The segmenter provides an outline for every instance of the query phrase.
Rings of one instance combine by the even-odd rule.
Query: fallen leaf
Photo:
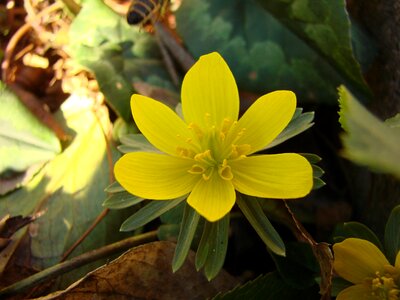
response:
[[[150,243],[131,249],[112,262],[95,270],[63,291],[58,292],[37,299],[46,300],[55,299],[59,300],[64,299],[72,300],[77,299],[81,300],[92,299],[112,299],[116,300],[129,299],[177,300],[182,299],[204,299],[212,297],[220,292],[226,291],[234,287],[237,283],[235,279],[225,271],[221,271],[217,277],[210,282],[206,279],[202,272],[197,272],[194,266],[195,255],[193,251],[189,253],[188,258],[184,264],[176,273],[172,272],[171,264],[175,248],[175,243],[163,241]]]

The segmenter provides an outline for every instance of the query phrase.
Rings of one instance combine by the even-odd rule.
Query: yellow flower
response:
[[[356,238],[349,238],[333,246],[334,256],[334,269],[339,276],[354,284],[340,292],[337,297],[337,300],[360,300],[358,299],[373,300],[384,299],[393,300],[400,299],[399,278],[400,280],[400,251],[397,255],[394,267],[390,264],[383,253],[372,243],[368,241]]]
[[[236,200],[235,189],[241,193],[259,197],[288,199],[304,197],[312,188],[313,180],[311,164],[303,157],[294,153],[270,155],[249,155],[261,150],[278,136],[288,124],[295,111],[296,105],[296,95],[289,91],[276,91],[260,97],[238,121],[239,99],[237,86],[234,77],[226,63],[218,53],[211,53],[200,58],[188,72],[183,80],[181,96],[183,119],[162,103],[147,97],[134,94],[131,99],[132,114],[138,127],[149,142],[164,153],[151,153],[135,152],[124,155],[115,165],[115,175],[117,180],[128,192],[146,199],[166,200],[188,195],[187,203],[210,222],[219,220],[231,210]]]

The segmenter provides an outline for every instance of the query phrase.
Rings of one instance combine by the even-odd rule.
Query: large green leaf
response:
[[[209,52],[219,51],[226,60],[234,73],[240,89],[264,93],[268,90],[287,89],[295,91],[301,101],[323,102],[328,101],[334,104],[336,87],[343,81],[339,74],[326,60],[322,55],[297,36],[265,10],[254,0],[185,0],[177,12],[177,29],[191,53],[196,57]]]
[[[36,231],[25,238],[30,238],[30,246],[24,249],[30,258],[31,267],[39,270],[53,265],[58,262],[63,254],[74,242],[78,240],[103,210],[102,203],[107,196],[103,189],[110,183],[110,163],[107,158],[107,144],[104,133],[109,131],[111,126],[106,107],[96,106],[92,100],[72,95],[62,106],[59,116],[60,122],[65,122],[67,127],[65,129],[73,138],[72,142],[68,145],[64,151],[47,164],[33,180],[24,187],[0,199],[0,218],[6,214],[15,215],[28,215],[37,213],[41,215],[30,227]],[[126,211],[111,211],[107,216],[78,247],[72,254],[76,255],[94,249],[123,237],[118,231],[121,222],[126,216]],[[91,268],[100,264],[96,263],[73,272],[60,280],[64,286],[80,277]],[[118,155],[118,151],[110,149],[115,160]]]
[[[93,71],[99,84],[101,90],[105,95],[108,102],[118,115],[128,122],[131,118],[130,107],[130,98],[134,91],[132,84],[137,81],[143,81],[164,87],[172,88],[166,72],[163,67],[160,55],[154,38],[143,30],[128,25],[125,19],[114,12],[101,0],[88,0],[83,3],[81,11],[72,23],[69,34],[70,38],[70,52],[74,59],[85,67]]]
[[[343,155],[356,163],[369,167],[375,171],[390,173],[400,179],[400,162],[399,158],[400,148],[400,132],[397,127],[393,127],[381,121],[360,104],[348,90],[342,86],[339,90],[340,100],[340,117],[339,121],[346,132],[342,137],[344,148]]]
[[[292,0],[286,1],[272,0],[257,0],[265,9],[314,49],[320,55],[324,57],[343,77],[356,86],[362,89],[366,88],[365,83],[361,75],[360,67],[353,54],[350,32],[350,23],[348,15],[346,11],[345,1],[341,0],[322,0],[318,1],[312,0]]]
[[[8,90],[4,84],[0,81],[0,158],[0,174],[9,169],[16,171],[23,171],[35,164],[43,163],[52,159],[62,150],[58,139],[54,132],[40,122],[19,100],[12,92]]]

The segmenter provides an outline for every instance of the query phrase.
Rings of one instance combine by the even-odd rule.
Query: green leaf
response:
[[[226,216],[219,220],[215,222],[205,222],[204,230],[199,246],[197,250],[195,262],[196,269],[199,270],[204,266],[204,273],[207,279],[210,281],[216,276],[222,268],[224,263],[228,244],[229,224],[229,213]]]
[[[121,226],[120,231],[132,231],[146,224],[155,219],[164,213],[173,208],[187,198],[185,197],[181,197],[176,199],[170,200],[154,200],[149,203],[127,219],[123,223]]]
[[[320,177],[325,173],[323,169],[322,168],[318,166],[313,164],[312,167],[313,173],[313,177],[319,178]]]
[[[340,74],[354,85],[361,89],[366,90],[366,86],[361,73],[360,67],[354,56],[351,43],[350,28],[350,21],[346,10],[345,1],[340,0],[320,1],[301,0],[291,1],[281,1],[257,0],[263,7],[309,45],[336,69]]]
[[[321,167],[317,166],[316,164],[322,160],[318,155],[307,153],[300,153],[300,155],[301,155],[307,159],[310,163],[312,167],[313,171],[313,190],[316,190],[326,185],[326,183],[321,179],[319,178],[323,176],[325,172],[324,171]]]
[[[104,191],[107,193],[117,193],[125,191],[125,189],[116,181],[114,182],[105,188]]]
[[[263,93],[267,90],[287,89],[296,91],[299,101],[324,102],[334,103],[337,86],[343,81],[338,72],[327,62],[326,58],[289,30],[285,24],[279,22],[275,17],[265,10],[255,1],[233,0],[185,0],[182,4],[176,14],[177,24],[177,30],[188,48],[195,58],[213,51],[218,51],[228,63],[236,79],[240,90]],[[354,63],[347,67],[352,68]]]
[[[103,206],[110,209],[121,209],[136,205],[137,204],[143,201],[144,199],[131,194],[125,191],[117,193],[114,193],[107,198],[103,203]]]
[[[292,118],[290,122],[282,132],[269,144],[267,146],[265,149],[268,149],[280,144],[289,139],[305,131],[313,126],[314,112],[302,113],[302,108],[296,108],[296,112]]]
[[[107,108],[99,105],[95,100],[72,94],[63,104],[56,116],[60,124],[63,124],[65,130],[73,139],[61,153],[43,167],[39,173],[24,187],[12,193],[0,198],[0,219],[4,214],[17,215],[31,215],[39,212],[41,216],[35,220],[35,234],[29,236],[30,243],[25,250],[30,256],[30,267],[36,270],[40,270],[51,266],[59,262],[64,252],[74,243],[78,240],[104,209],[100,203],[106,196],[104,189],[110,182],[110,175],[112,171],[112,163],[108,158],[110,154],[115,163],[120,154],[105,137],[103,133],[112,130]],[[110,211],[91,233],[75,250],[72,255],[78,255],[111,243],[129,235],[117,232],[122,220],[129,216],[129,211]],[[60,276],[58,287],[64,288],[104,262],[101,260]],[[23,237],[27,237],[27,229],[21,229]]]
[[[206,221],[204,227],[200,242],[196,253],[195,262],[195,266],[198,272],[205,264],[211,247],[211,239],[210,237],[212,234],[213,223],[209,222]]]
[[[240,300],[244,299],[249,300],[257,300],[261,299],[266,300],[291,300],[296,299],[309,300],[320,299],[320,295],[318,293],[318,288],[315,284],[313,287],[304,289],[296,289],[286,284],[276,271],[259,277],[252,281],[250,281],[224,294],[220,294],[213,298],[213,300]]]
[[[108,103],[118,115],[127,122],[131,122],[130,97],[134,92],[133,83],[139,81],[153,83],[162,87],[174,89],[166,72],[154,37],[137,27],[129,26],[124,18],[113,11],[101,0],[85,0],[79,13],[71,25],[69,34],[70,42],[69,52],[77,62],[94,73],[101,89],[105,96]]]
[[[400,148],[400,131],[389,126],[377,118],[361,105],[345,87],[341,86],[339,89],[340,100],[340,116],[339,120],[346,133],[342,137],[342,141],[344,146],[343,155],[354,162],[368,167],[375,171],[390,173],[400,179],[400,162],[399,158]]]
[[[131,152],[155,152],[159,153],[160,151],[156,148],[141,134],[128,134],[121,137],[119,141],[123,144],[117,148],[122,152],[126,153]]]
[[[322,159],[322,158],[315,154],[309,153],[299,153],[308,160],[311,164],[315,164],[321,161]]]
[[[173,272],[176,272],[183,264],[189,252],[194,236],[196,232],[197,226],[200,219],[200,215],[196,211],[190,207],[187,203],[184,210],[183,218],[181,223],[180,230],[176,247],[173,260],[172,265]]]
[[[23,171],[35,164],[42,164],[54,158],[61,150],[61,146],[56,134],[39,121],[20,101],[12,92],[8,90],[4,84],[0,80],[0,158],[0,174],[9,169],[16,171]]]
[[[326,185],[326,183],[322,180],[319,178],[313,177],[313,190],[319,189],[320,188]]]
[[[400,128],[400,113],[398,113],[393,117],[385,120],[385,124],[390,127],[393,128]]]
[[[228,214],[219,221],[213,223],[213,228],[211,236],[211,246],[210,251],[207,257],[207,260],[204,266],[204,273],[206,277],[209,281],[216,277],[222,268],[225,260],[228,244],[230,215]]]
[[[376,245],[379,249],[383,250],[382,245],[375,233],[365,225],[361,223],[352,221],[354,222],[346,222],[342,224],[337,225],[334,232],[334,239],[335,243],[339,242],[347,238],[357,238],[367,240]]]
[[[274,228],[264,213],[262,208],[258,202],[257,198],[241,195],[238,194],[237,197],[236,202],[243,213],[247,219],[253,227],[257,233],[269,249],[274,253],[278,255],[285,256],[285,247],[284,243],[278,233]]]
[[[392,211],[387,222],[385,229],[384,240],[386,252],[386,255],[391,263],[394,265],[395,260],[397,255],[400,250],[400,205],[397,205]]]

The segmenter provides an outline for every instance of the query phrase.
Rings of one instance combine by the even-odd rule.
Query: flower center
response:
[[[237,122],[227,118],[218,126],[209,123],[210,116],[207,113],[205,116],[206,124],[203,128],[194,123],[190,123],[188,127],[193,133],[193,138],[185,140],[187,147],[178,147],[177,152],[179,156],[193,160],[193,163],[188,172],[194,175],[201,175],[204,180],[208,180],[214,175],[218,175],[225,180],[232,180],[234,176],[229,161],[241,159],[250,153],[251,147],[247,144],[240,144],[240,138],[245,132],[245,128],[237,129]]]
[[[372,296],[373,296],[377,299],[394,300],[398,300],[400,295],[400,290],[394,279],[392,274],[388,273],[382,276],[379,272],[376,272],[376,277],[372,279],[371,285],[372,291]]]

